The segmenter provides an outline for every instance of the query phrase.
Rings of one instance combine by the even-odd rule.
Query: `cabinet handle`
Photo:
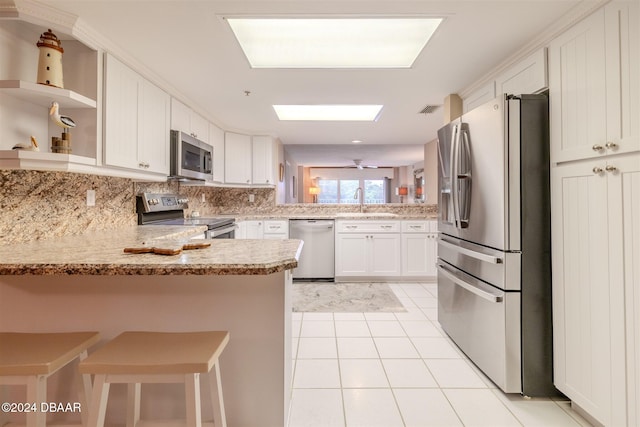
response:
[[[618,148],[618,144],[614,142],[607,142],[605,145],[607,149],[612,150],[614,150]]]
[[[601,167],[595,166],[592,170],[594,174],[600,174],[604,171],[603,170]]]
[[[381,228],[384,229],[389,229],[393,227],[390,225],[381,225]]]
[[[604,149],[604,147],[602,145],[596,144],[592,146],[592,150],[595,151],[600,152],[598,151],[603,151]]]
[[[618,171],[617,167],[616,167],[612,165],[607,165],[605,168],[606,171],[609,172],[616,172]]]

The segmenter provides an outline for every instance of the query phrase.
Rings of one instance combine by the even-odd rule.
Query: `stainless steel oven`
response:
[[[170,225],[193,226],[206,226],[207,230],[199,237],[207,239],[234,239],[237,226],[235,222],[235,218],[229,217],[199,217],[185,218],[185,211],[188,207],[188,198],[173,194],[143,193],[136,196],[136,208],[138,215],[138,225]]]

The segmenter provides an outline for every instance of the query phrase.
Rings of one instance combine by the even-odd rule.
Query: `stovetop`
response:
[[[176,194],[140,193],[136,198],[136,208],[138,215],[138,225],[177,225],[190,226],[206,225],[211,230],[233,224],[236,218],[224,217],[199,217],[185,218],[185,211],[188,207],[188,198]]]
[[[176,225],[193,226],[206,225],[211,229],[220,227],[231,224],[235,222],[235,218],[211,218],[199,217],[197,218],[180,218],[166,219],[154,221],[145,222],[144,225]]]

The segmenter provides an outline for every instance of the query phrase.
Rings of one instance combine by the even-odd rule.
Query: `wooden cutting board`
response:
[[[150,253],[162,255],[175,255],[179,254],[184,250],[190,250],[206,248],[211,246],[211,243],[207,242],[203,242],[182,244],[174,244],[167,242],[169,243],[163,244],[143,245],[135,247],[128,247],[123,249],[125,253],[137,254]]]

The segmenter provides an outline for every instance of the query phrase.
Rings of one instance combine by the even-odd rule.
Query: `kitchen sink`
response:
[[[337,213],[335,216],[339,218],[350,218],[373,217],[386,217],[393,218],[391,217],[396,217],[399,215],[392,213],[382,213],[378,212],[372,213],[364,212],[362,213]]]

